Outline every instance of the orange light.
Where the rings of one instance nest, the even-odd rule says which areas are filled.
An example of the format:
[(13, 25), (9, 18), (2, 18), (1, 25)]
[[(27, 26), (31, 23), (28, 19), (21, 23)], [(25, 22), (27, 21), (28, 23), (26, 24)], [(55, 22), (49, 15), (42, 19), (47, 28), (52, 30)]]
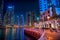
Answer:
[(50, 19), (49, 15), (47, 18), (48, 19)]

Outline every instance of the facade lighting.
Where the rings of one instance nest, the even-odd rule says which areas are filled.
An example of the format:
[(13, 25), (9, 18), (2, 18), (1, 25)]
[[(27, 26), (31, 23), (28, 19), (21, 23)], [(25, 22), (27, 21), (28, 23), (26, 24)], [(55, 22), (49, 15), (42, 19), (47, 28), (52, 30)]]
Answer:
[(48, 17), (47, 15), (47, 19), (50, 19), (49, 15)]

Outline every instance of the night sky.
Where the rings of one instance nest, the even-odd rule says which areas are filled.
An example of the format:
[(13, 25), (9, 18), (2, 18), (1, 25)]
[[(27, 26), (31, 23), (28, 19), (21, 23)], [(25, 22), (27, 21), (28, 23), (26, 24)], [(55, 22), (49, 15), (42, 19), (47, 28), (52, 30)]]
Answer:
[(37, 13), (39, 12), (39, 5), (38, 0), (5, 0), (5, 6), (12, 4), (15, 6), (14, 12), (15, 10), (15, 15), (21, 15), (21, 14), (25, 15), (27, 13), (25, 12), (34, 11)]

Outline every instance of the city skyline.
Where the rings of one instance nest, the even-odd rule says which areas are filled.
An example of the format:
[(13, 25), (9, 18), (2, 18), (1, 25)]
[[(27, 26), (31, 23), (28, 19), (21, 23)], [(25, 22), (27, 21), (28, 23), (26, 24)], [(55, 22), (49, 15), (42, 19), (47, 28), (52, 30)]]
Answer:
[[(47, 2), (49, 2), (49, 1), (47, 1), (47, 0), (43, 1), (43, 0), (39, 0), (39, 3), (37, 3), (38, 1), (37, 0), (34, 1), (34, 0), (33, 1), (31, 0), (31, 1), (28, 1), (26, 0), (26, 1), (18, 1), (16, 2), (16, 0), (14, 1), (14, 0), (9, 0), (9, 1), (7, 1), (6, 0), (4, 1), (2, 0), (2, 3), (1, 3), (4, 7), (2, 7), (3, 9), (2, 9), (4, 14), (6, 14), (7, 11), (10, 16), (10, 20), (11, 20), (11, 15), (12, 15), (12, 13), (15, 13), (13, 15), (14, 16), (14, 21), (16, 19), (17, 16), (20, 16), (23, 15), (24, 16), (24, 21), (26, 21), (26, 14), (28, 14), (29, 12), (31, 12), (31, 14), (34, 13), (36, 16), (35, 16), (35, 21), (39, 20), (40, 19), (40, 10), (39, 10), (39, 7), (42, 7), (41, 9), (41, 11), (44, 11), (44, 12), (42, 12), (42, 14), (45, 13), (46, 10), (48, 10), (48, 8), (49, 8), (53, 6), (56, 8), (55, 5), (52, 4), (50, 4), (51, 2), (49, 3), (49, 5), (47, 4)], [(50, 10), (50, 14), (52, 12), (52, 10)], [(31, 18), (30, 21), (32, 21), (32, 16)], [(43, 2), (46, 2), (46, 4), (43, 3)], [(40, 3), (42, 6), (40, 6)], [(37, 6), (37, 4), (39, 5)], [(6, 3), (4, 4), (4, 3)], [(21, 4), (19, 5), (19, 4)], [(47, 7), (45, 8), (45, 7)], [(15, 9), (13, 10), (13, 9)], [(42, 10), (42, 9), (44, 9)], [(46, 1), (47, 1), (47, 2)], [(53, 2), (53, 1), (52, 2)], [(21, 2), (21, 3), (20, 2)], [(28, 3), (28, 4), (27, 4)], [(36, 4), (36, 5), (35, 4)], [(43, 7), (42, 6), (43, 6)], [(35, 9), (36, 8), (36, 9)], [(5, 11), (5, 12), (4, 11)], [(56, 11), (55, 11), (56, 12)], [(30, 18), (30, 17), (29, 17)], [(34, 18), (34, 17), (33, 18)], [(26, 22), (25, 22), (26, 23)]]
[(5, 4), (8, 4), (4, 6), (7, 6), (11, 4), (15, 6), (14, 9), (16, 10), (14, 10), (16, 15), (19, 14), (17, 15), (21, 14), (25, 15), (26, 13), (27, 12), (32, 11), (36, 11), (38, 14), (39, 11), (38, 0), (29, 0), (31, 1), (25, 0), (26, 1), (20, 0), (15, 1), (17, 0), (10, 0), (12, 1), (7, 1), (9, 2), (5, 1)]
[(0, 40), (60, 40), (60, 1), (58, 0), (0, 0)]
[[(22, 13), (24, 15), (26, 14), (26, 12), (29, 12), (29, 11), (35, 11), (36, 12), (36, 14), (39, 14), (40, 13), (40, 4), (39, 4), (39, 0), (31, 0), (31, 1), (27, 1), (27, 0), (26, 1), (23, 1), (23, 0), (17, 0), (17, 3), (16, 0), (9, 0), (9, 1), (8, 0), (7, 1), (5, 0), (4, 4), (5, 3), (5, 11), (8, 5), (14, 5), (15, 7), (14, 7), (14, 13), (15, 15), (21, 15)], [(60, 12), (59, 11), (60, 11), (60, 8), (56, 7), (56, 12), (58, 15)], [(46, 5), (46, 8), (44, 9), (44, 8), (42, 8), (43, 10), (47, 10), (49, 6), (48, 5), (46, 1), (45, 2), (46, 4), (45, 5)], [(52, 4), (54, 3), (54, 5), (59, 3), (56, 3), (55, 1), (52, 1), (53, 3)], [(44, 1), (42, 0), (42, 5), (43, 5), (43, 7), (45, 6), (43, 5), (44, 4), (43, 2), (44, 2)], [(18, 4), (20, 4), (18, 5)], [(50, 1), (51, 1), (51, 0)], [(49, 1), (48, 1), (49, 2)], [(50, 2), (51, 3), (51, 2)], [(42, 6), (41, 6), (42, 7)]]

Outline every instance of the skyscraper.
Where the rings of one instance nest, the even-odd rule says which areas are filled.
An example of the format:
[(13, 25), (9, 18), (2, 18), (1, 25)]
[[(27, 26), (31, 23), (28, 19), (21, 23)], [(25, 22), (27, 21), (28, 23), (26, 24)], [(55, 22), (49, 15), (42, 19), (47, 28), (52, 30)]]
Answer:
[(0, 25), (4, 24), (3, 23), (3, 0), (0, 0)]
[(33, 10), (31, 13), (31, 19), (32, 25), (35, 21), (35, 14)]
[(47, 1), (48, 0), (39, 0), (39, 6), (40, 10), (38, 11), (43, 12), (48, 8), (47, 4), (48, 6)]
[(4, 16), (4, 24), (7, 25), (13, 25), (14, 23), (14, 6), (7, 6), (6, 12)]
[(56, 7), (60, 8), (60, 0), (51, 0), (51, 3), (55, 5), (55, 7)]
[(45, 9), (46, 10), (50, 7), (52, 6), (50, 5), (54, 5), (56, 9), (56, 13), (58, 13), (58, 9), (60, 12), (60, 0), (39, 0), (39, 9), (40, 7), (39, 11), (43, 13), (44, 11), (45, 13)]
[(9, 21), (10, 19), (9, 24), (12, 25), (14, 24), (14, 6), (12, 5), (10, 6), (8, 6), (7, 10), (9, 17)]
[(8, 11), (7, 10), (4, 16), (4, 26), (8, 25), (10, 20), (9, 19)]
[(32, 25), (34, 22), (35, 21), (36, 21), (34, 12), (33, 11), (31, 12), (26, 13), (26, 24), (32, 26)]
[(27, 17), (28, 17), (27, 20), (27, 24), (30, 25), (31, 25), (31, 12), (28, 12)]

